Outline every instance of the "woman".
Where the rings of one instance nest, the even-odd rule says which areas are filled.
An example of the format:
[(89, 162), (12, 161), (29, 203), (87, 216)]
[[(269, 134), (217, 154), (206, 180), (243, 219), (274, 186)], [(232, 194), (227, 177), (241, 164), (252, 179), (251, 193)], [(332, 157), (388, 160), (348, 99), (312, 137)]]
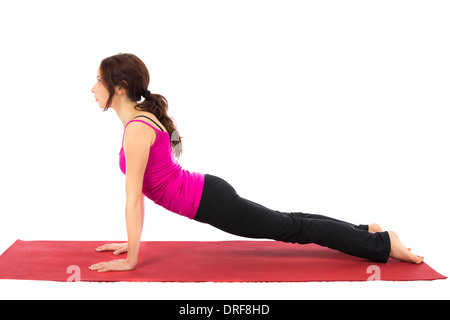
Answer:
[(421, 263), (424, 258), (411, 253), (409, 249), (402, 245), (397, 235), (392, 231), (382, 231), (378, 224), (364, 225), (356, 225), (323, 216), (296, 212), (283, 212), (275, 211), (240, 197), (226, 181), (213, 175), (190, 172), (181, 168), (173, 156), (175, 152), (177, 157), (181, 151), (181, 143), (173, 120), (167, 115), (168, 105), (166, 99), (162, 96), (148, 91), (149, 73), (143, 62), (137, 57), (131, 54), (119, 54), (103, 59), (98, 70), (97, 81), (92, 90), (100, 107), (105, 111), (110, 108), (114, 109), (124, 126), (124, 132), (120, 154), (120, 168), (126, 176), (126, 206), (125, 210), (128, 244), (108, 244), (95, 249), (99, 251), (113, 250), (115, 255), (128, 252), (127, 259), (120, 259), (94, 264), (88, 268), (100, 272), (133, 270), (137, 265), (141, 234), (144, 218), (144, 196), (171, 211), (203, 223), (207, 223), (227, 232), (244, 237), (270, 239), (301, 244), (314, 243), (356, 256), (385, 263), (389, 257), (412, 263)]

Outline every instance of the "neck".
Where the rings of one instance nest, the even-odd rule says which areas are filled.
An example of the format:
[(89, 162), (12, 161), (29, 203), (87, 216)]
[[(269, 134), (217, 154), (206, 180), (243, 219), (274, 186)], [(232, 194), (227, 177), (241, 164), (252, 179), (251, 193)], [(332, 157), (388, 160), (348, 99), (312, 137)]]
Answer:
[(126, 102), (121, 104), (119, 104), (111, 107), (116, 113), (119, 118), (122, 121), (124, 128), (128, 122), (133, 118), (139, 114), (141, 112), (133, 108), (136, 104), (136, 102)]

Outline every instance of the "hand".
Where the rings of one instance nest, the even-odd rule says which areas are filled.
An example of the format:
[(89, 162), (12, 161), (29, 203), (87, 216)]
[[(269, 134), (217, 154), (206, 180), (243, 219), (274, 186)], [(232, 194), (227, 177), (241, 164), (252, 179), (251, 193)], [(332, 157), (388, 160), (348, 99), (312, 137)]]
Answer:
[(130, 264), (128, 260), (122, 259), (117, 259), (107, 262), (103, 262), (92, 265), (88, 268), (91, 270), (99, 272), (118, 271), (127, 271), (135, 269), (135, 265)]
[(95, 249), (97, 252), (108, 251), (114, 251), (113, 254), (114, 255), (118, 255), (124, 253), (126, 253), (128, 250), (128, 243), (113, 243), (111, 244), (106, 244)]

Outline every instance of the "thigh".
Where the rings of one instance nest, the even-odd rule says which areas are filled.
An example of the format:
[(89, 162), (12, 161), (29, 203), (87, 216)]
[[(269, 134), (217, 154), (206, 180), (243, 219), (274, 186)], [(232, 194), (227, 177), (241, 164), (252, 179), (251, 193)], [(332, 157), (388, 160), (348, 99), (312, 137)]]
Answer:
[(241, 197), (236, 192), (234, 188), (224, 180), (214, 176), (207, 175), (205, 178), (205, 185), (200, 204), (195, 220), (209, 224), (224, 231), (240, 236), (252, 238), (262, 238), (278, 240), (283, 240), (289, 235), (298, 234), (302, 222), (297, 220), (294, 215), (273, 210), (254, 202)]

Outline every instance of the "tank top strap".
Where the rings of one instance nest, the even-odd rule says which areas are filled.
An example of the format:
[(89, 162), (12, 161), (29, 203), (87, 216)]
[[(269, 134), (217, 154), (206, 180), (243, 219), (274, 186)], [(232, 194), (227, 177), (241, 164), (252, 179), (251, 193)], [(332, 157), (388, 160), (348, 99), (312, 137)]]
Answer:
[(139, 115), (134, 118), (133, 119), (133, 120), (139, 117), (144, 117), (153, 122), (160, 130), (161, 131), (165, 132), (158, 123), (157, 123), (152, 119), (146, 116), (142, 115)]

